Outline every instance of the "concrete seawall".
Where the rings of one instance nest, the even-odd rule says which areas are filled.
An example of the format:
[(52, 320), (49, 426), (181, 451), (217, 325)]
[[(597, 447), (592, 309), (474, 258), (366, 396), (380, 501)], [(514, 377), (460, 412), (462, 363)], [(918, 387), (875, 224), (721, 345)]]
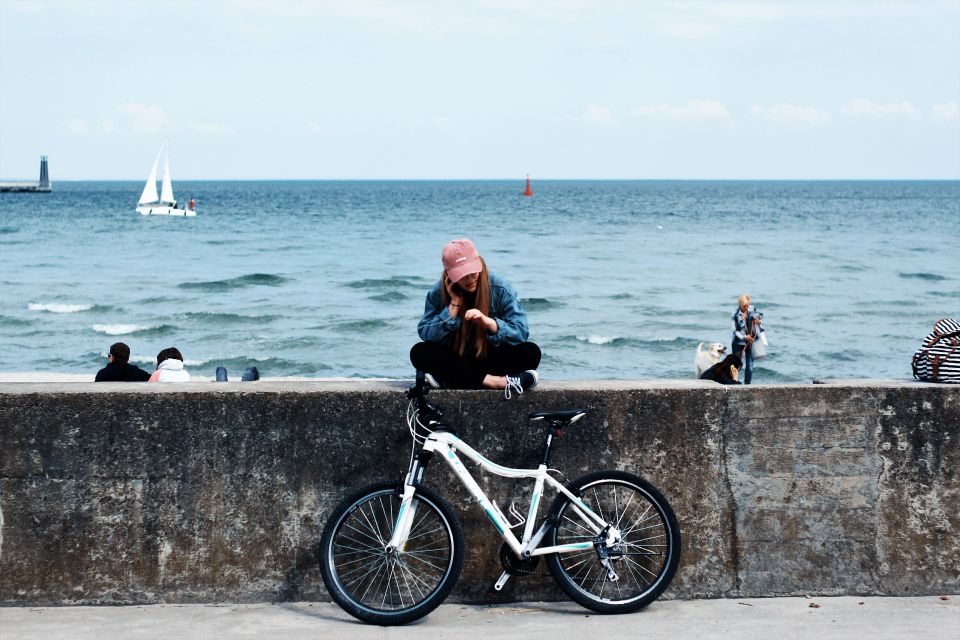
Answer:
[[(345, 493), (375, 480), (401, 477), (408, 459), (409, 439), (403, 419), (406, 404), (400, 383), (258, 383), (167, 385), (75, 384), (0, 384), (0, 605), (177, 602), (327, 600), (315, 554), (326, 517)], [(802, 594), (925, 595), (960, 591), (960, 388), (907, 382), (863, 381), (817, 385), (722, 387), (707, 382), (550, 382), (507, 403), (494, 392), (438, 392), (432, 395), (460, 436), (501, 465), (533, 467), (538, 462), (541, 432), (526, 426), (527, 411), (588, 406), (595, 412), (563, 434), (552, 461), (569, 479), (596, 468), (623, 468), (647, 477), (667, 495), (678, 516), (685, 540), (680, 569), (666, 597), (747, 597)], [(491, 595), (490, 587), (499, 574), (498, 537), (443, 464), (428, 470), (427, 484), (443, 489), (463, 520), (469, 546), (464, 571), (452, 598), (470, 602), (563, 598), (547, 576), (511, 580), (503, 594)], [(525, 505), (527, 486), (485, 477), (479, 483), (505, 507), (512, 500)]]

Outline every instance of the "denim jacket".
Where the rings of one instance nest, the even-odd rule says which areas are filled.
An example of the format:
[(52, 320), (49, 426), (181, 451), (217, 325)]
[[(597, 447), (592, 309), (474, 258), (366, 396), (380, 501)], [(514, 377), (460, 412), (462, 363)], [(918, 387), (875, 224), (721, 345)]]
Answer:
[[(492, 347), (520, 344), (527, 341), (529, 334), (527, 317), (519, 303), (516, 291), (509, 282), (491, 272), (489, 276), (491, 292), (490, 310), (487, 315), (496, 321), (499, 331), (495, 334), (487, 333), (488, 345)], [(443, 304), (442, 293), (442, 281), (438, 281), (426, 296), (424, 315), (418, 325), (418, 332), (421, 339), (426, 342), (452, 346), (455, 334), (460, 328), (462, 320), (456, 316), (450, 316), (448, 307)]]
[[(747, 321), (745, 325), (741, 310), (738, 306), (732, 316), (731, 329), (733, 333), (733, 344), (745, 344), (747, 335), (752, 332), (755, 337), (760, 335), (758, 334), (763, 331), (762, 325), (763, 313), (756, 310), (753, 305), (749, 305), (747, 312)], [(761, 322), (757, 329), (753, 329), (753, 322), (754, 318), (759, 318)]]

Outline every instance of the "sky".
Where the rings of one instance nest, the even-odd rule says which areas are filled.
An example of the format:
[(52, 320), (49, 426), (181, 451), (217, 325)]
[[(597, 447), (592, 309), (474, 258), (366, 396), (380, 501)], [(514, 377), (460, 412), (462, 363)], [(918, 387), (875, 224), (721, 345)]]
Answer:
[(528, 173), (535, 179), (960, 179), (960, 0), (706, 1), (462, 0), (445, 2), (368, 0), (292, 1), (92, 1), (0, 0), (0, 179), (36, 179), (40, 154), (49, 154), (52, 180), (144, 180), (163, 140), (169, 140), (173, 179), (521, 179)]

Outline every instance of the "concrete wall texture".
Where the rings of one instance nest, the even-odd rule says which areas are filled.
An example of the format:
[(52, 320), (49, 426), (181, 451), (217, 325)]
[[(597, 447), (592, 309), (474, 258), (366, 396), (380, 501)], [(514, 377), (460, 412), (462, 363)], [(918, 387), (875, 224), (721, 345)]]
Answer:
[[(165, 385), (77, 384), (0, 384), (0, 605), (236, 601), (328, 600), (318, 568), (317, 548), (326, 517), (345, 494), (376, 479), (401, 479), (410, 453), (401, 383), (256, 383)], [(960, 388), (919, 383), (866, 381), (820, 385), (723, 387), (709, 383), (651, 382), (550, 383), (507, 402), (495, 392), (444, 391), (432, 395), (458, 434), (493, 460), (509, 466), (536, 467), (542, 430), (527, 426), (525, 415), (532, 410), (589, 407), (595, 412), (569, 429), (554, 449), (553, 464), (571, 478), (597, 468), (627, 469), (646, 477), (665, 493), (678, 515), (684, 538), (680, 570), (665, 597), (741, 597), (810, 594), (925, 595), (960, 591)], [(468, 547), (464, 571), (452, 598), (466, 602), (563, 598), (545, 574), (512, 580), (500, 595), (489, 590), (499, 573), (499, 537), (442, 463), (433, 464), (425, 481), (451, 500), (465, 525)], [(528, 485), (484, 476), (479, 482), (505, 508), (512, 499), (525, 508)]]

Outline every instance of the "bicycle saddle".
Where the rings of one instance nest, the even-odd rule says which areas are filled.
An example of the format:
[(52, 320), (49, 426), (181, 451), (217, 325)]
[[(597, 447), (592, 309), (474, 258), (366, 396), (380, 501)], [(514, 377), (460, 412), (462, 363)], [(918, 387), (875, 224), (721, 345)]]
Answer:
[(553, 422), (563, 422), (572, 423), (589, 413), (589, 409), (578, 408), (579, 409), (544, 411), (534, 412), (528, 413), (528, 420), (532, 421), (539, 420), (545, 420)]

